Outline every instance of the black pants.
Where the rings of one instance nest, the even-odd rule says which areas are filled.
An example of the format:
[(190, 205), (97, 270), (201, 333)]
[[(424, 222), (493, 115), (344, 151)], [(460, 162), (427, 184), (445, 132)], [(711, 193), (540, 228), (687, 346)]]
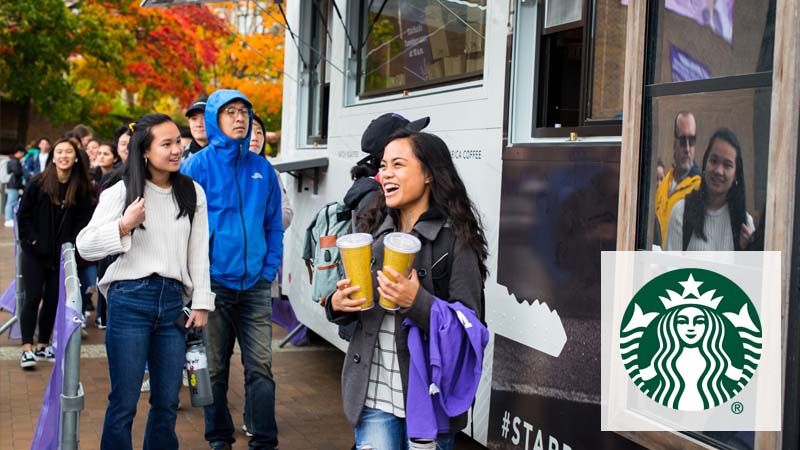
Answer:
[[(23, 344), (32, 344), (34, 332), (37, 324), (37, 311), (38, 313), (38, 343), (47, 344), (51, 337), (57, 312), (59, 288), (59, 261), (54, 261), (51, 265), (46, 265), (23, 252), (22, 259), (22, 273), (25, 292), (25, 298), (20, 316), (20, 324)], [(41, 310), (38, 308), (43, 301)]]

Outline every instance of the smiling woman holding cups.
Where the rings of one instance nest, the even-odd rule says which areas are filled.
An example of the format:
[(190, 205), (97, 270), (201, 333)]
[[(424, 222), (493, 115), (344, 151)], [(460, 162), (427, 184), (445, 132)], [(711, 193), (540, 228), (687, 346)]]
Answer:
[[(353, 265), (347, 252), (368, 242), (371, 256), (362, 257), (360, 266), (369, 266), (367, 257), (374, 261), (368, 285), (372, 283), (374, 292), (361, 291), (367, 286), (351, 285), (351, 279), (341, 280), (326, 305), (329, 320), (340, 325), (358, 322), (345, 360), (342, 376), (343, 399), (346, 418), (355, 427), (356, 447), (389, 450), (411, 448), (452, 449), (455, 433), (464, 427), (467, 421), (466, 413), (450, 419), (449, 429), (439, 432), (435, 441), (420, 442), (408, 439), (406, 401), (408, 394), (409, 364), (408, 329), (402, 322), (407, 318), (424, 333), (429, 333), (431, 313), (435, 302), (460, 303), (480, 317), (482, 313), (482, 284), (486, 277), (487, 245), (478, 214), (454, 165), (446, 144), (439, 138), (431, 134), (400, 130), (390, 138), (381, 161), (380, 181), (386, 201), (363, 213), (358, 222), (368, 232), (342, 237), (339, 244), (348, 277), (353, 278)], [(384, 265), (385, 241), (394, 232), (407, 233), (395, 247), (413, 252), (416, 239), (421, 243), (408, 276)], [(381, 298), (380, 305), (370, 307), (369, 294), (375, 299)], [(448, 250), (442, 256), (434, 253), (441, 248)], [(437, 284), (437, 280), (447, 280), (446, 285)]]

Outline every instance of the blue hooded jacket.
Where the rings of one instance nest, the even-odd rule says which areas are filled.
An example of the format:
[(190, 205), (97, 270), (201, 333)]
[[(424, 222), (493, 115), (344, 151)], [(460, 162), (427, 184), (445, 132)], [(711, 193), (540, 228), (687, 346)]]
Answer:
[(251, 111), (247, 136), (241, 140), (227, 137), (220, 129), (217, 121), (218, 113), (223, 106), (235, 100), (240, 100), (250, 106), (250, 101), (237, 90), (217, 90), (208, 99), (205, 111), (205, 126), (209, 145), (182, 164), (182, 172), (194, 179), (205, 190), (208, 206), (210, 269), (212, 280), (234, 290), (250, 289), (261, 277), (271, 282), (275, 277), (281, 261), (283, 246), (283, 231), (281, 219), (281, 191), (274, 169), (266, 159), (248, 150), (253, 119)]

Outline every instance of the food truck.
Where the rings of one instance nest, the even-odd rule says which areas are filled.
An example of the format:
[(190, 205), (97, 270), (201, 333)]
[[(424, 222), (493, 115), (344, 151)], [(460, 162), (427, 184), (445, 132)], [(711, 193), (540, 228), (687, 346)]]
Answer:
[[(277, 3), (286, 31), (281, 151), (274, 165), (281, 172), (296, 215), (285, 234), (283, 285), (300, 322), (344, 351), (346, 345), (313, 297), (303, 251), (306, 228), (321, 206), (341, 199), (351, 184), (350, 170), (362, 156), (360, 136), (372, 119), (391, 111), (412, 120), (430, 116), (428, 131), (443, 138), (482, 218), (489, 246), (489, 276), (485, 283), (486, 319), (491, 335), (470, 423), (464, 432), (490, 449), (798, 449), (798, 273), (796, 216), (798, 126), (800, 121), (800, 6), (794, 0), (303, 0)], [(711, 136), (723, 127), (736, 136), (741, 164), (745, 207), (761, 240), (758, 249), (781, 251), (782, 385), (782, 432), (685, 431), (635, 432), (600, 431), (600, 329), (601, 251), (611, 250), (661, 250), (665, 244), (656, 219), (656, 188), (684, 152), (701, 172)], [(694, 126), (679, 129), (678, 119), (691, 116)]]
[[(492, 336), (485, 355), (483, 376), (466, 433), (490, 449), (572, 449), (691, 448), (777, 449), (797, 447), (797, 332), (784, 326), (796, 316), (797, 279), (794, 255), (798, 109), (798, 4), (782, 0), (355, 0), (286, 2), (287, 29), (281, 153), (275, 166), (283, 175), (296, 215), (285, 236), (284, 288), (301, 323), (343, 350), (347, 347), (310, 293), (310, 280), (302, 255), (305, 227), (323, 204), (342, 199), (351, 182), (349, 169), (363, 157), (359, 139), (371, 120), (388, 111), (412, 119), (431, 117), (427, 130), (446, 142), (471, 197), (481, 214), (489, 246), (489, 276), (485, 284), (486, 320)], [(783, 432), (600, 432), (600, 254), (606, 250), (653, 250), (663, 246), (655, 224), (655, 193), (662, 171), (672, 168), (677, 147), (692, 145), (694, 163), (700, 168), (710, 136), (722, 126), (733, 131), (740, 142), (746, 188), (746, 208), (765, 237), (764, 249), (782, 250), (782, 306), (784, 325)], [(676, 135), (676, 115), (689, 112), (697, 128), (691, 136)]]

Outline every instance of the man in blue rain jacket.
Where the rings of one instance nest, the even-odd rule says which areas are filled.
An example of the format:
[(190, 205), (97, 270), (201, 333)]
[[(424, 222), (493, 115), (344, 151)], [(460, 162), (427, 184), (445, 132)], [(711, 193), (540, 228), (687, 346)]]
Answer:
[(204, 117), (209, 145), (184, 163), (182, 171), (201, 185), (205, 191), (208, 205), (211, 287), (216, 296), (215, 311), (210, 313), (205, 332), (214, 403), (205, 407), (205, 437), (213, 449), (230, 449), (234, 440), (234, 427), (227, 403), (229, 365), (235, 339), (239, 341), (244, 365), (247, 403), (256, 410), (251, 412), (252, 430), (248, 424), (248, 431), (253, 434), (249, 443), (251, 449), (273, 449), (277, 447), (277, 426), (275, 418), (275, 385), (271, 369), (271, 339), (272, 333), (270, 283), (275, 278), (282, 256), (281, 190), (273, 167), (265, 158), (248, 151), (253, 114), (251, 102), (237, 90), (218, 90), (208, 98)]

